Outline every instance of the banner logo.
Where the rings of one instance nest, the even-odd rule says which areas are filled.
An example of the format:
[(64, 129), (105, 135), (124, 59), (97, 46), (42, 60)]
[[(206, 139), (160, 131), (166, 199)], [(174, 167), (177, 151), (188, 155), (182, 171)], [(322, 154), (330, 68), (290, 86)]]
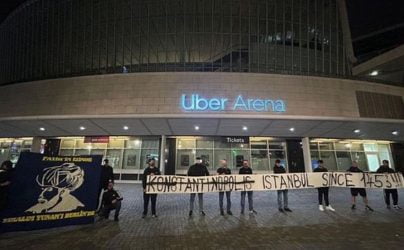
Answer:
[(37, 214), (35, 213), (52, 212), (59, 212), (72, 211), (84, 206), (78, 199), (71, 194), (72, 192), (80, 187), (84, 181), (84, 171), (78, 166), (72, 163), (65, 163), (59, 166), (50, 167), (43, 170), (42, 176), (37, 175), (36, 180), (38, 185), (43, 189), (38, 198), (38, 203), (25, 211)]

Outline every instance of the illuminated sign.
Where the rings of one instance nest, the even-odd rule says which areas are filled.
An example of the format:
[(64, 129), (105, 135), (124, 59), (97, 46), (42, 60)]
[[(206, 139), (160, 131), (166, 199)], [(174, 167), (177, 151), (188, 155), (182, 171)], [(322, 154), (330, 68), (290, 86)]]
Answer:
[(235, 111), (244, 111), (267, 112), (286, 112), (286, 103), (282, 100), (260, 99), (255, 99), (245, 98), (241, 95), (236, 97), (232, 103), (226, 98), (206, 98), (202, 97), (198, 94), (190, 94), (192, 95), (183, 94), (181, 97), (181, 106), (183, 110), (188, 111), (224, 111), (228, 110)]

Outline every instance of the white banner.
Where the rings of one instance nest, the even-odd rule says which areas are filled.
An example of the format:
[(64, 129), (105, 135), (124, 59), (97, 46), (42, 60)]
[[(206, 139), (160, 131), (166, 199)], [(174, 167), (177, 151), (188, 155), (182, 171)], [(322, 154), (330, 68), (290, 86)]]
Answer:
[(322, 172), (318, 173), (300, 173), (278, 174), (235, 175), (221, 175), (194, 177), (165, 175), (155, 175), (147, 177), (146, 193), (201, 193), (212, 192), (235, 191), (259, 191), (272, 190), (297, 189), (327, 187), (369, 188), (383, 188), (387, 189), (400, 188), (404, 188), (404, 179), (401, 173), (391, 173), (387, 174), (371, 173), (332, 172), (331, 172)]

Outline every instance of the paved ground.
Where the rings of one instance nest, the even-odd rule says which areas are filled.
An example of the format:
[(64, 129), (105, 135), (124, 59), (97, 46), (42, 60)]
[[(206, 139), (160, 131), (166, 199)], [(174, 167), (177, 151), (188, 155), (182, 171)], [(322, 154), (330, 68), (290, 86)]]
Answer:
[[(121, 184), (117, 186), (125, 198), (120, 222), (117, 223), (111, 220), (98, 222), (93, 225), (77, 226), (30, 232), (9, 233), (0, 236), (0, 249), (156, 249), (343, 249), (404, 249), (404, 211), (387, 210), (384, 205), (381, 190), (368, 191), (371, 205), (376, 212), (367, 212), (360, 201), (357, 211), (351, 211), (349, 202), (350, 198), (349, 190), (333, 188), (330, 194), (332, 204), (337, 212), (319, 212), (316, 201), (316, 190), (301, 190), (289, 192), (290, 207), (293, 209), (293, 213), (282, 214), (277, 211), (276, 202), (276, 192), (254, 192), (255, 209), (259, 214), (241, 216), (239, 206), (239, 192), (232, 195), (234, 216), (219, 216), (217, 194), (205, 194), (205, 210), (207, 214), (204, 218), (196, 214), (192, 219), (188, 219), (188, 195), (159, 195), (158, 200), (158, 210), (159, 218), (141, 218), (142, 207), (141, 186), (136, 184)], [(404, 190), (400, 190), (400, 197), (404, 198)]]

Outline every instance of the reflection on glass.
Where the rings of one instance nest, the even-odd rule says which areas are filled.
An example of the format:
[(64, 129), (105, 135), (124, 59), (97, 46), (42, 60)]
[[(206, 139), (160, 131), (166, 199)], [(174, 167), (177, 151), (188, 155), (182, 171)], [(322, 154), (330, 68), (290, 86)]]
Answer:
[(340, 171), (344, 171), (350, 167), (352, 163), (350, 152), (338, 151), (336, 152), (337, 158), (338, 170)]
[(268, 155), (267, 150), (251, 150), (251, 165), (253, 169), (258, 170), (264, 170), (268, 171), (269, 170), (269, 166)]
[(335, 157), (334, 151), (320, 151), (320, 159), (324, 161), (324, 166), (330, 171), (336, 171), (338, 170)]
[(124, 157), (123, 168), (126, 169), (139, 169), (140, 167), (140, 149), (126, 149), (124, 152)]
[(120, 149), (109, 149), (107, 150), (106, 159), (110, 160), (109, 161), (109, 165), (114, 168), (119, 169), (121, 168), (121, 160), (122, 150)]

